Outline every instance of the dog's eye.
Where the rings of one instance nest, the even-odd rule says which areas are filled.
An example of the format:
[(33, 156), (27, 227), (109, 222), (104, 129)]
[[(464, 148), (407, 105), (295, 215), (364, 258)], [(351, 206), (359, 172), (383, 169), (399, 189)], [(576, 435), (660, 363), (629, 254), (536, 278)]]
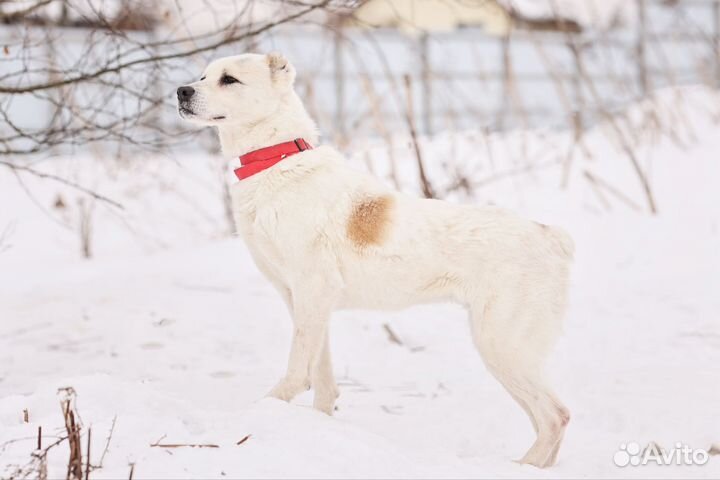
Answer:
[(202, 81), (206, 79), (206, 76), (202, 76), (200, 79), (200, 81)]
[(233, 77), (228, 75), (223, 75), (220, 79), (220, 84), (225, 85), (227, 85), (235, 83), (243, 83)]

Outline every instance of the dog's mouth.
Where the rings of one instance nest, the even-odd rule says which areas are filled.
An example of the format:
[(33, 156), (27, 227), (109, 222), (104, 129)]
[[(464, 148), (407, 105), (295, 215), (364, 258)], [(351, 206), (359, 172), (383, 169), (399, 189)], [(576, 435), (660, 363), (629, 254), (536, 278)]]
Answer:
[[(194, 110), (183, 104), (179, 104), (178, 107), (178, 111), (181, 117), (187, 119), (198, 119), (202, 120)], [(209, 121), (221, 121), (226, 119), (226, 115), (218, 115), (210, 117)]]

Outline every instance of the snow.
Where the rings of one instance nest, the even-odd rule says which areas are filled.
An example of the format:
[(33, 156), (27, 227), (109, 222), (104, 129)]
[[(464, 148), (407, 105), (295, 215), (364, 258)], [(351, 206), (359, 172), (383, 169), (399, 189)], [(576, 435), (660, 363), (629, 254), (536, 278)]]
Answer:
[[(501, 204), (545, 223), (562, 225), (573, 234), (578, 248), (565, 331), (548, 368), (558, 393), (573, 413), (557, 467), (544, 471), (514, 463), (532, 443), (533, 431), (524, 414), (486, 371), (473, 348), (463, 310), (455, 305), (427, 305), (399, 312), (340, 312), (334, 316), (331, 333), (334, 370), (342, 391), (333, 418), (312, 410), (310, 392), (290, 404), (262, 398), (283, 373), (290, 340), (290, 321), (279, 297), (255, 268), (241, 240), (227, 237), (219, 175), (225, 161), (199, 154), (172, 159), (148, 158), (119, 165), (86, 157), (46, 161), (35, 167), (68, 175), (125, 205), (123, 212), (98, 202), (93, 209), (94, 259), (81, 260), (77, 229), (78, 194), (53, 182), (22, 176), (30, 198), (13, 174), (0, 169), (0, 233), (0, 276), (0, 478), (29, 460), (41, 424), (47, 445), (64, 427), (56, 389), (72, 385), (84, 428), (92, 427), (92, 463), (99, 464), (114, 417), (115, 425), (102, 468), (92, 472), (91, 478), (126, 478), (133, 463), (135, 478), (387, 478), (459, 478), (720, 477), (720, 457), (713, 455), (705, 466), (616, 467), (611, 459), (622, 443), (653, 441), (668, 449), (678, 442), (705, 449), (720, 441), (718, 370), (720, 363), (720, 277), (718, 179), (718, 94), (701, 88), (661, 91), (653, 102), (655, 128), (674, 132), (675, 140), (650, 134), (647, 102), (633, 106), (621, 122), (651, 180), (660, 214), (649, 216), (642, 188), (609, 125), (599, 125), (584, 137), (591, 159), (576, 149), (565, 189), (560, 187), (571, 134), (537, 131), (487, 135), (480, 132), (448, 133), (422, 141), (430, 177), (440, 191), (447, 188), (456, 174), (482, 185), (473, 196), (454, 190), (451, 201)], [(417, 190), (414, 162), (408, 142), (395, 142), (402, 189)], [(390, 171), (384, 146), (370, 144), (351, 158), (361, 169), (366, 159), (380, 176)], [(585, 178), (585, 170), (623, 191), (637, 210), (605, 191), (603, 201)], [(68, 453), (65, 444), (50, 451), (49, 478), (63, 477)], [(167, 448), (150, 446), (155, 443), (215, 444), (218, 448)], [(401, 345), (389, 340), (385, 324), (400, 338)], [(66, 209), (52, 207), (60, 193)]]

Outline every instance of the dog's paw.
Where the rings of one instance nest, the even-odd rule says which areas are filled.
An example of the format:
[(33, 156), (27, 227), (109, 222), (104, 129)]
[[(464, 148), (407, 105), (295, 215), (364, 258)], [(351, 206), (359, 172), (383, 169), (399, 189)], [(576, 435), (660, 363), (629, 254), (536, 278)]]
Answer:
[(284, 401), (290, 401), (291, 397), (289, 394), (287, 387), (280, 384), (278, 384), (269, 391), (266, 395), (266, 397), (275, 398)]
[(328, 415), (332, 415), (334, 411), (335, 400), (339, 397), (339, 391), (336, 385), (332, 384), (327, 388), (316, 388), (312, 407)]
[(313, 402), (313, 408), (331, 416), (334, 410), (335, 398), (328, 397), (320, 398), (316, 395)]
[(531, 449), (531, 451), (527, 452), (523, 458), (515, 461), (514, 463), (531, 465), (542, 469), (552, 467), (555, 462), (555, 458), (551, 455), (546, 454), (548, 453), (540, 453)]
[(288, 402), (292, 400), (295, 396), (309, 388), (309, 384), (306, 382), (293, 382), (283, 378), (266, 396), (269, 397), (274, 398)]

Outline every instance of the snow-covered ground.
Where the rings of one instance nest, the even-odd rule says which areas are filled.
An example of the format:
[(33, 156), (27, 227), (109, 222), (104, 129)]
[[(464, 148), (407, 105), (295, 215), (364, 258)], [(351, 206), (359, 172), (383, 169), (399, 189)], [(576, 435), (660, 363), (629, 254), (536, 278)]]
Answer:
[[(50, 181), (23, 176), (23, 185), (9, 171), (0, 172), (0, 478), (31, 459), (38, 425), (43, 427), (46, 445), (64, 431), (56, 389), (73, 386), (84, 429), (92, 428), (91, 463), (99, 464), (113, 420), (115, 424), (102, 468), (92, 471), (91, 478), (127, 478), (132, 463), (135, 478), (380, 477), (538, 477), (720, 477), (720, 457), (714, 454), (704, 466), (616, 466), (612, 459), (621, 444), (655, 442), (670, 450), (677, 442), (704, 449), (720, 442), (720, 319), (720, 237), (718, 97), (701, 89), (684, 89), (682, 105), (675, 91), (663, 92), (655, 124), (676, 137), (652, 138), (642, 104), (633, 107), (620, 127), (635, 139), (644, 138), (634, 150), (651, 180), (660, 214), (648, 216), (645, 199), (629, 160), (606, 126), (599, 126), (584, 137), (589, 157), (576, 149), (565, 188), (560, 188), (571, 135), (548, 132), (524, 132), (488, 137), (476, 132), (443, 135), (423, 143), (431, 179), (442, 192), (461, 176), (478, 185), (474, 196), (452, 192), (451, 201), (490, 202), (513, 208), (540, 221), (564, 226), (576, 239), (577, 253), (565, 330), (549, 368), (559, 394), (573, 415), (556, 468), (544, 471), (514, 463), (534, 440), (530, 422), (485, 369), (471, 342), (464, 310), (454, 305), (423, 306), (400, 312), (342, 312), (334, 316), (331, 335), (334, 369), (342, 391), (334, 418), (313, 411), (308, 393), (289, 405), (262, 397), (283, 373), (290, 340), (290, 321), (280, 299), (254, 267), (241, 240), (227, 237), (220, 178), (223, 161), (206, 157), (156, 158), (110, 167), (86, 158), (50, 161), (36, 167), (76, 178), (125, 205), (123, 212), (98, 202), (92, 208), (93, 260), (80, 259), (77, 194)], [(395, 153), (402, 188), (415, 189), (414, 161), (406, 143), (399, 142)], [(352, 160), (383, 175), (388, 172), (385, 148), (377, 145)], [(50, 478), (64, 477), (68, 453), (65, 443), (49, 454)], [(157, 444), (215, 444), (218, 448), (153, 448)], [(589, 181), (587, 173), (623, 192), (626, 200)], [(391, 341), (385, 324), (401, 342)]]

